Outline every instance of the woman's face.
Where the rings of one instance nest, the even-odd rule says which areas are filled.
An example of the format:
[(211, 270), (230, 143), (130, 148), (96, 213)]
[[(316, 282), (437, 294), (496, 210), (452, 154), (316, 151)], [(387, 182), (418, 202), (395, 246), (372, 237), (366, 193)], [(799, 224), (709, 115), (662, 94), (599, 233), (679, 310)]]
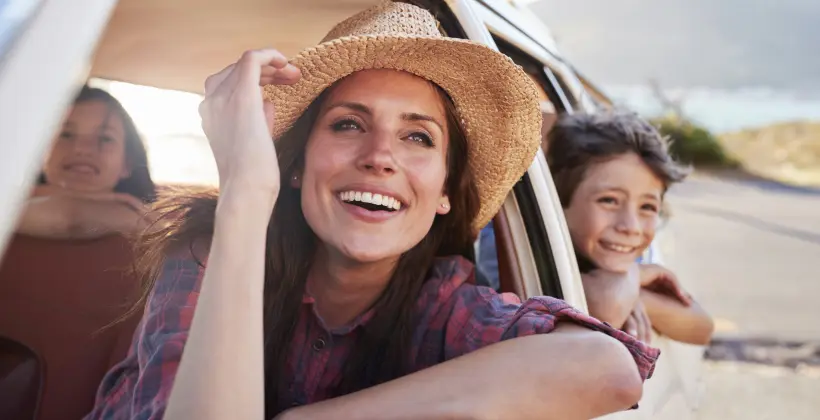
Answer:
[(598, 268), (624, 273), (650, 244), (654, 237), (659, 218), (663, 189), (663, 183), (635, 153), (627, 153), (590, 166), (578, 186), (565, 213), (572, 240), (577, 250), (594, 262)]
[(120, 180), (129, 176), (129, 171), (125, 159), (125, 133), (123, 123), (120, 117), (110, 111), (107, 105), (100, 101), (84, 101), (74, 105), (64, 123), (59, 135), (55, 138), (44, 168), (44, 173), (49, 184), (72, 190), (87, 192), (111, 192)]
[(352, 74), (336, 85), (323, 103), (307, 144), (305, 166), (294, 185), (301, 188), (301, 205), (308, 224), (323, 243), (346, 259), (364, 263), (397, 258), (420, 242), (430, 229), (436, 215), (449, 213), (449, 201), (443, 191), (447, 172), (448, 127), (444, 104), (436, 88), (428, 81), (407, 73), (389, 70), (367, 70)]

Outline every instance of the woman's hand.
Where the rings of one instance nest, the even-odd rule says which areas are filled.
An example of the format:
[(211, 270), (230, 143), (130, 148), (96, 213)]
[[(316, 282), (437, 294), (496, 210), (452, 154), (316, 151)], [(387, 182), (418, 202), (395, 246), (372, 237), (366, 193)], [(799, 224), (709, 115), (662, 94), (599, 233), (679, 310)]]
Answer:
[(629, 334), (646, 343), (650, 343), (652, 335), (652, 325), (649, 317), (643, 302), (639, 299), (624, 325), (623, 330)]
[(678, 300), (684, 305), (689, 307), (692, 303), (692, 299), (690, 295), (683, 290), (675, 274), (669, 270), (659, 265), (653, 264), (642, 264), (640, 267), (640, 281), (641, 287), (659, 294), (666, 295)]
[(288, 63), (284, 55), (272, 49), (246, 51), (238, 61), (208, 78), (205, 83), (205, 97), (199, 108), (203, 129), (210, 143), (218, 169), (221, 189), (235, 188), (255, 190), (270, 196), (273, 205), (278, 194), (281, 183), (277, 157), (272, 138), (274, 115), (273, 104), (263, 100), (261, 86), (269, 84), (292, 84), (297, 82), (301, 76), (299, 69)]

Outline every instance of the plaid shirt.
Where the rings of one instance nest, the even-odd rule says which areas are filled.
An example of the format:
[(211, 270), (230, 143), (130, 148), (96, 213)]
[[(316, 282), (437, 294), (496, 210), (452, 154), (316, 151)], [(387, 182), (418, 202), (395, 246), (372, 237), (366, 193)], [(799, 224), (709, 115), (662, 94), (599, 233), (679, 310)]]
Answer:
[[(416, 321), (410, 356), (414, 370), (420, 370), (510, 338), (552, 332), (558, 322), (569, 321), (609, 335), (621, 341), (633, 356), (642, 380), (651, 376), (659, 351), (649, 347), (630, 336), (576, 310), (563, 301), (548, 297), (534, 297), (523, 303), (513, 293), (498, 294), (490, 288), (472, 285), (473, 264), (460, 257), (438, 259), (417, 301), (415, 313)], [(192, 258), (175, 258), (167, 261), (158, 282), (147, 303), (144, 316), (136, 331), (128, 356), (108, 373), (99, 388), (95, 408), (85, 419), (159, 419), (163, 416), (191, 323), (204, 271)], [(283, 388), (280, 401), (289, 402), (293, 405), (308, 404), (328, 398), (329, 392), (338, 381), (344, 364), (351, 352), (358, 329), (372, 317), (372, 311), (363, 314), (347, 326), (329, 331), (315, 312), (312, 298), (306, 295), (292, 344), (287, 368), (291, 386)]]

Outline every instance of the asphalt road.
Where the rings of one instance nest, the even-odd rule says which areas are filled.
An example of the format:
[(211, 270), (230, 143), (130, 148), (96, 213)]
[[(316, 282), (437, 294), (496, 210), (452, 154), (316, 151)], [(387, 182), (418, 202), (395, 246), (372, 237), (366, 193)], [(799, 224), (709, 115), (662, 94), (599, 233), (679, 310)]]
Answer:
[(673, 189), (668, 196), (673, 215), (660, 240), (667, 264), (676, 271), (685, 285), (716, 319), (716, 342), (710, 350), (704, 376), (706, 389), (699, 414), (699, 419), (820, 419), (820, 258), (820, 190), (800, 189), (752, 178), (698, 173), (692, 176), (689, 181)]

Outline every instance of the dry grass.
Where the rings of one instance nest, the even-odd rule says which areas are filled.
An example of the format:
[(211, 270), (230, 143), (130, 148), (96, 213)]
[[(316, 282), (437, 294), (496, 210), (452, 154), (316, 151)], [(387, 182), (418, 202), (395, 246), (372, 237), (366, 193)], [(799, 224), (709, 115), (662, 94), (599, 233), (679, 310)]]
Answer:
[(791, 122), (772, 125), (757, 129), (744, 130), (719, 136), (720, 142), (728, 153), (740, 161), (747, 170), (753, 173), (780, 181), (799, 185), (820, 186), (820, 122)]

